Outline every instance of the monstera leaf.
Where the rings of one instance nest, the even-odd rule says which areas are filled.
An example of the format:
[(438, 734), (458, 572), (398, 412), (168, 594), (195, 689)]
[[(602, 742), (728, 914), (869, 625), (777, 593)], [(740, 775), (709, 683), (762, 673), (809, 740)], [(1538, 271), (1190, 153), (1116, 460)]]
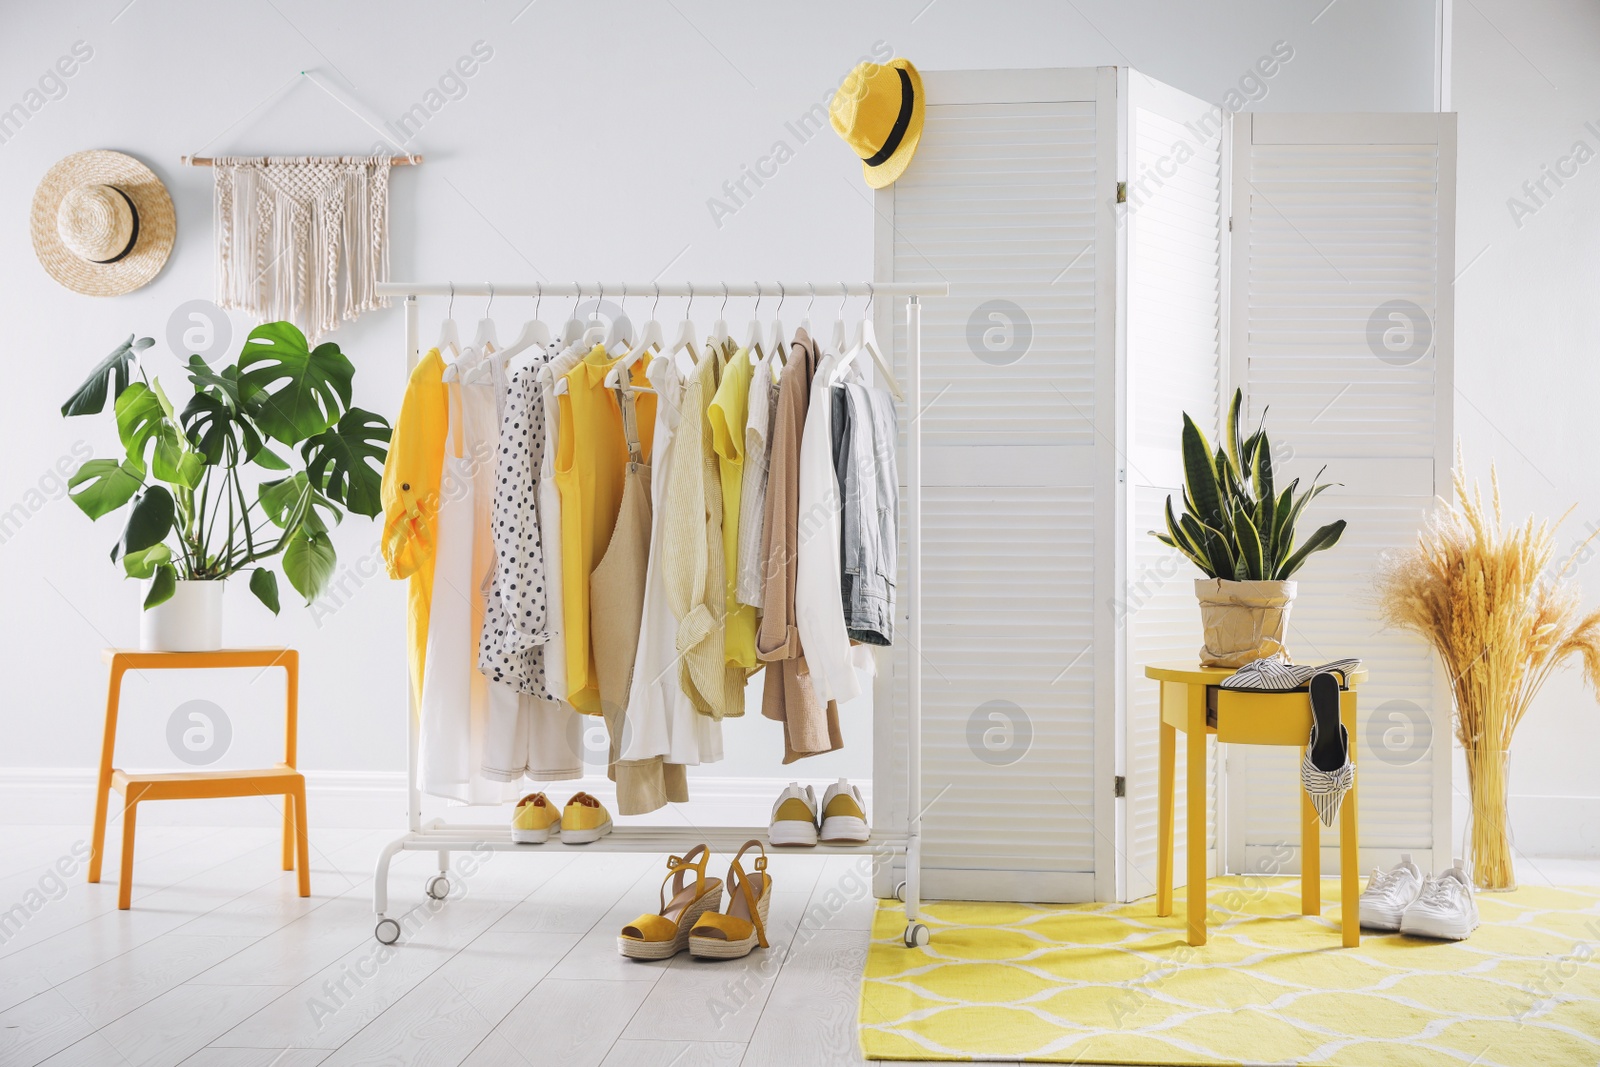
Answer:
[(337, 560), (333, 545), (326, 533), (313, 533), (303, 526), (290, 536), (283, 553), (283, 569), (290, 583), (303, 597), (308, 605), (314, 601), (333, 574)]
[(144, 469), (133, 460), (92, 459), (82, 464), (69, 481), (69, 494), (74, 503), (92, 519), (97, 519), (125, 505), (143, 485)]
[(318, 512), (324, 510), (336, 525), (343, 517), (339, 508), (311, 486), (306, 473), (298, 472), (289, 477), (261, 483), (258, 490), (258, 498), (269, 520), (280, 529), (291, 530), (302, 523), (308, 531), (324, 534), (329, 527)]
[(350, 404), (354, 368), (335, 343), (326, 342), (311, 350), (302, 332), (290, 322), (276, 322), (260, 325), (250, 333), (240, 358), (239, 396), (266, 436), (288, 445), (295, 445), (331, 427)]
[(380, 514), (383, 510), (380, 494), (383, 466), (391, 433), (389, 425), (382, 417), (359, 408), (351, 408), (340, 419), (336, 426), (314, 436), (303, 445), (301, 450), (310, 480), (330, 499), (346, 506), (353, 512), (370, 517)]
[(137, 358), (137, 354), (153, 345), (153, 338), (136, 338), (131, 333), (129, 338), (100, 362), (60, 409), (63, 416), (73, 416), (98, 413), (103, 410), (107, 397), (108, 378), (115, 380), (113, 399), (120, 397), (129, 384), (131, 369)]
[(136, 496), (121, 540), (113, 549), (112, 560), (148, 549), (162, 542), (173, 527), (176, 515), (174, 498), (163, 486), (153, 485), (145, 488)]

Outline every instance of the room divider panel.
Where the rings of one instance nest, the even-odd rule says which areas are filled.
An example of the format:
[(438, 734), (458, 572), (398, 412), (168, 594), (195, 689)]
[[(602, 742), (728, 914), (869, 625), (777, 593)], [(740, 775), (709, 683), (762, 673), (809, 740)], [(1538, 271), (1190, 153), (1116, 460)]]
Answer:
[[(1447, 847), (1449, 713), (1423, 649), (1376, 628), (1368, 590), (1379, 551), (1412, 536), (1432, 495), (1448, 482), (1450, 273), (1454, 118), (1434, 115), (1237, 116), (1125, 68), (1092, 69), (925, 72), (926, 125), (914, 166), (875, 199), (877, 280), (948, 282), (949, 296), (928, 298), (923, 311), (924, 409), (900, 415), (923, 420), (923, 647), (898, 646), (881, 670), (873, 697), (897, 710), (876, 720), (875, 785), (891, 826), (904, 823), (905, 678), (917, 668), (923, 681), (924, 876), (927, 896), (1048, 901), (1135, 899), (1155, 891), (1156, 692), (1142, 665), (1194, 656), (1201, 642), (1191, 565), (1147, 536), (1183, 480), (1177, 439), (1184, 410), (1211, 433), (1236, 383), (1246, 390), (1252, 422), (1271, 404), (1281, 482), (1328, 462), (1335, 482), (1306, 521), (1351, 520), (1345, 542), (1304, 569), (1289, 643), (1299, 659), (1360, 654), (1372, 669), (1363, 746), (1363, 841), (1370, 853)], [(1209, 784), (1211, 872), (1298, 868), (1297, 776), (1271, 754), (1229, 754)], [(879, 305), (878, 328), (903, 352), (904, 324)], [(899, 872), (883, 870), (876, 888), (891, 892)]]

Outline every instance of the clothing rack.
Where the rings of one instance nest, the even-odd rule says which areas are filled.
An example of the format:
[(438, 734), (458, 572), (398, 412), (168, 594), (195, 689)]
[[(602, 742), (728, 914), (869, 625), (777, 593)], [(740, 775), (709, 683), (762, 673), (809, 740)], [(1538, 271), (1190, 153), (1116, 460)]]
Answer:
[[(947, 283), (845, 282), (660, 284), (655, 282), (531, 284), (445, 282), (380, 282), (378, 295), (403, 298), (407, 377), (421, 356), (418, 297), (493, 296), (563, 297), (644, 296), (687, 297), (792, 297), (796, 296), (905, 297), (908, 350), (906, 477), (907, 490), (906, 539), (907, 550), (906, 637), (911, 650), (908, 678), (907, 779), (907, 823), (902, 833), (873, 826), (867, 844), (819, 845), (804, 851), (825, 854), (902, 854), (905, 858), (905, 878), (896, 891), (905, 904), (906, 924), (903, 939), (908, 948), (927, 945), (928, 928), (919, 922), (921, 843), (921, 644), (921, 445), (921, 296), (948, 295)], [(417, 710), (420, 694), (411, 691), (408, 718), (408, 831), (385, 847), (377, 860), (374, 881), (375, 936), (381, 943), (393, 944), (402, 932), (398, 920), (387, 915), (389, 867), (400, 851), (431, 851), (438, 854), (438, 873), (429, 877), (424, 888), (430, 897), (442, 900), (449, 892), (449, 854), (458, 851), (551, 851), (560, 845), (529, 846), (513, 843), (507, 826), (453, 824), (437, 818), (423, 823), (419, 780), (420, 726)], [(671, 853), (685, 850), (685, 830), (681, 826), (616, 824), (610, 834), (581, 848), (594, 852)], [(707, 827), (693, 832), (711, 848), (733, 854), (749, 838), (766, 839), (766, 827)], [(874, 716), (891, 714), (893, 708), (874, 706)], [(874, 823), (879, 821), (878, 804), (874, 804)]]

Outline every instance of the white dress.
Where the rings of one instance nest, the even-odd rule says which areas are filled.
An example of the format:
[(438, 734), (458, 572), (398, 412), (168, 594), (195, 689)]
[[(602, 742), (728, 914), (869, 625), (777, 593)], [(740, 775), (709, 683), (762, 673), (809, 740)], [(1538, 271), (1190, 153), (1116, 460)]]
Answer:
[(819, 703), (833, 700), (842, 703), (862, 694), (862, 686), (856, 667), (871, 664), (870, 652), (858, 656), (851, 647), (846, 626), (841, 595), (842, 568), (840, 556), (842, 507), (832, 453), (832, 385), (837, 373), (839, 356), (828, 352), (815, 372), (801, 441), (798, 492), (799, 540), (797, 550), (795, 604), (797, 629)]
[(622, 760), (637, 760), (663, 756), (668, 763), (690, 766), (720, 761), (723, 757), (722, 722), (696, 712), (680, 688), (676, 636), (679, 623), (669, 607), (662, 559), (665, 536), (664, 507), (679, 415), (685, 379), (671, 356), (651, 359), (647, 375), (658, 396), (651, 457), (652, 526), (640, 636), (627, 707)]
[(516, 798), (516, 791), (507, 784), (489, 780), (481, 774), (489, 717), (490, 682), (476, 667), (484, 611), (482, 589), (493, 568), (494, 552), (490, 521), (494, 450), (498, 435), (495, 384), (482, 356), (470, 348), (443, 375), (449, 400), (449, 420), (436, 525), (436, 555), (423, 686), (420, 702), (420, 786), (425, 793), (470, 804), (500, 804)]

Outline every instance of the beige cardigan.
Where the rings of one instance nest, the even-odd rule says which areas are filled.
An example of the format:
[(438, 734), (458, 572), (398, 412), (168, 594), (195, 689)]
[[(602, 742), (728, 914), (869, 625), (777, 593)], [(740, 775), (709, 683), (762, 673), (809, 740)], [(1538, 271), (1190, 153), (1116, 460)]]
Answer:
[(796, 619), (795, 594), (798, 552), (800, 446), (810, 398), (810, 386), (818, 364), (816, 347), (804, 330), (796, 331), (790, 357), (781, 375), (777, 410), (775, 415), (763, 537), (763, 616), (757, 638), (757, 656), (767, 664), (762, 715), (785, 723), (785, 763), (843, 747), (836, 702), (819, 703), (801, 646)]
[(718, 719), (743, 715), (745, 672), (739, 668), (728, 669), (725, 662), (725, 561), (722, 530), (723, 518), (720, 473), (707, 411), (718, 385), (726, 354), (708, 349), (690, 375), (684, 389), (664, 512), (666, 527), (664, 574), (668, 604), (679, 624), (676, 641), (681, 689), (699, 713)]

